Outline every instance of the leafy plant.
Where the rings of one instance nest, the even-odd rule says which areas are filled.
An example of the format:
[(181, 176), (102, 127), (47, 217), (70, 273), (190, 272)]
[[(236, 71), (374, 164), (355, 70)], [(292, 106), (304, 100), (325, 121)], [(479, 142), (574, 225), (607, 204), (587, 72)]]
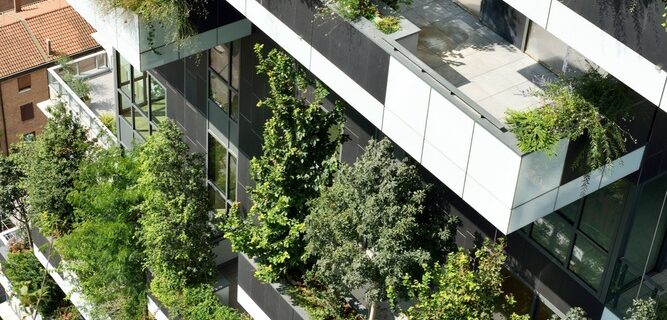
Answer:
[(190, 154), (188, 145), (183, 141), (183, 133), (173, 121), (166, 121), (157, 133), (149, 137), (144, 145), (140, 147), (137, 158), (140, 171), (138, 186), (143, 195), (143, 200), (139, 207), (141, 211), (139, 239), (144, 248), (146, 259), (146, 267), (152, 272), (153, 276), (167, 282), (171, 288), (178, 289), (188, 287), (188, 285), (208, 282), (213, 276), (213, 255), (210, 243), (212, 230), (209, 222), (207, 192), (204, 182), (205, 177), (204, 160), (202, 154)]
[(286, 292), (291, 298), (294, 304), (303, 307), (308, 313), (312, 319), (325, 319), (330, 320), (353, 319), (363, 319), (362, 315), (358, 315), (355, 309), (344, 299), (336, 295), (334, 291), (326, 288), (318, 284), (310, 283), (309, 282), (292, 284), (287, 287)]
[(377, 9), (373, 3), (369, 0), (334, 0), (334, 5), (341, 16), (348, 20), (354, 20), (360, 17), (373, 18), (377, 12)]
[(115, 115), (111, 112), (105, 112), (100, 114), (99, 113), (99, 118), (103, 125), (107, 128), (113, 133), (117, 132), (116, 131), (116, 119)]
[(547, 84), (542, 92), (533, 92), (546, 104), (541, 108), (525, 111), (507, 111), (507, 123), (518, 140), (518, 147), (523, 152), (545, 151), (549, 156), (555, 154), (558, 141), (565, 139), (574, 140), (585, 136), (589, 141), (584, 152), (574, 164), (590, 171), (606, 166), (611, 166), (613, 160), (623, 155), (626, 151), (626, 143), (635, 139), (617, 123), (628, 119), (631, 91), (619, 81), (607, 75), (602, 75), (593, 69), (580, 77), (565, 77)]
[(392, 16), (379, 16), (374, 19), (375, 26), (381, 31), (386, 34), (390, 34), (396, 32), (400, 30), (400, 19), (396, 17)]
[(23, 306), (33, 308), (43, 316), (48, 318), (54, 316), (58, 308), (64, 305), (65, 295), (60, 289), (34, 255), (32, 250), (24, 250), (19, 252), (9, 253), (9, 258), (3, 265), (3, 272), (12, 284), (18, 298)]
[[(342, 165), (331, 186), (323, 189), (320, 197), (311, 202), (312, 212), (305, 221), (307, 247), (306, 254), (316, 258), (314, 272), (317, 279), (327, 287), (335, 291), (338, 296), (350, 294), (352, 290), (364, 289), (373, 316), (377, 302), (388, 301), (394, 304), (400, 297), (408, 297), (408, 288), (403, 281), (404, 275), (419, 276), (422, 270), (421, 265), (432, 263), (432, 254), (422, 246), (422, 242), (441, 241), (449, 248), (453, 247), (456, 223), (419, 224), (425, 210), (424, 203), (427, 191), (415, 167), (393, 157), (391, 142), (386, 139), (379, 142), (371, 141), (365, 152), (353, 166)], [(420, 237), (423, 235), (435, 235), (435, 237)]]
[(60, 75), (64, 81), (84, 103), (89, 103), (90, 99), (91, 87), (87, 82), (76, 75), (76, 70), (73, 69), (70, 64), (70, 58), (66, 56), (60, 56), (57, 60), (61, 68), (61, 73)]
[[(501, 241), (493, 245), (487, 242), (481, 247), (475, 250), (472, 256), (462, 249), (450, 254), (444, 267), (436, 263), (424, 273), (420, 281), (405, 279), (405, 284), (411, 284), (413, 297), (418, 299), (417, 304), (409, 308), (407, 312), (409, 319), (447, 319), (488, 320), (493, 319), (494, 312), (507, 306), (513, 302), (513, 298), (506, 296), (507, 305), (498, 305), (498, 298), (503, 296), (502, 286), (503, 278), (501, 273), (506, 257), (504, 253), (504, 242)], [(511, 315), (511, 319), (526, 319), (526, 316)]]
[(656, 311), (656, 301), (651, 298), (646, 299), (634, 299), (631, 307), (627, 310), (625, 320), (654, 320), (657, 318)]
[[(258, 107), (270, 109), (272, 116), (264, 126), (263, 156), (250, 160), (251, 177), (257, 185), (250, 191), (253, 203), (246, 220), (242, 220), (235, 211), (226, 216), (220, 227), (231, 242), (234, 249), (258, 258), (259, 268), (254, 275), (265, 281), (273, 281), (293, 270), (303, 267), (304, 229), (303, 222), (308, 213), (307, 202), (319, 196), (321, 186), (329, 184), (332, 175), (339, 165), (335, 155), (345, 136), (330, 137), (331, 128), (341, 131), (344, 119), (342, 106), (338, 101), (330, 113), (322, 109), (322, 100), (329, 94), (321, 83), (308, 81), (305, 72), (299, 68), (294, 60), (284, 53), (274, 49), (264, 56), (261, 45), (255, 45), (255, 52), (259, 61), (257, 72), (268, 76), (270, 95), (258, 103)], [(315, 88), (313, 92), (306, 91), (310, 84)]]
[(52, 117), (44, 127), (43, 131), (34, 142), (21, 144), (17, 150), (17, 156), (19, 167), (26, 176), (21, 180), (20, 187), (25, 189), (28, 196), (31, 217), (46, 235), (60, 235), (70, 231), (74, 220), (73, 207), (66, 199), (69, 192), (73, 190), (74, 182), (78, 175), (78, 169), (81, 162), (87, 155), (93, 143), (87, 139), (87, 130), (73, 119), (61, 102), (51, 108)]
[(154, 286), (158, 290), (154, 292), (163, 304), (169, 307), (170, 317), (179, 318), (185, 320), (250, 320), (250, 317), (228, 306), (221, 305), (218, 299), (214, 294), (212, 286), (205, 284), (195, 286), (186, 288), (179, 294), (167, 288), (163, 288), (159, 285)]
[(29, 247), (33, 246), (32, 236), (30, 230), (30, 218), (28, 205), (27, 192), (21, 185), (21, 181), (25, 178), (24, 172), (20, 169), (16, 153), (11, 153), (9, 157), (0, 154), (0, 218), (4, 220), (11, 218), (18, 222), (23, 233), (28, 242)]

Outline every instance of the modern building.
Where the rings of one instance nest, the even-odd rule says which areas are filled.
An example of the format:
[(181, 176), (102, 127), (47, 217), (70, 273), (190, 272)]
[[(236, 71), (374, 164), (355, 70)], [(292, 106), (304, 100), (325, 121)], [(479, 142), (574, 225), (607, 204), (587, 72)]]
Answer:
[[(620, 319), (634, 297), (667, 298), (667, 214), (663, 214), (667, 190), (667, 70), (667, 33), (662, 25), (663, 1), (636, 1), (631, 9), (625, 1), (489, 0), (416, 0), (400, 9), (401, 30), (388, 35), (378, 31), (369, 20), (347, 21), (336, 15), (323, 15), (312, 0), (263, 1), (253, 0), (208, 1), (208, 15), (192, 19), (198, 33), (182, 43), (151, 29), (146, 22), (131, 12), (101, 10), (96, 0), (69, 0), (73, 8), (95, 28), (94, 36), (111, 56), (115, 84), (111, 90), (117, 105), (117, 139), (128, 149), (158, 130), (163, 119), (174, 119), (184, 130), (192, 151), (207, 153), (210, 162), (221, 162), (228, 172), (209, 172), (210, 198), (220, 209), (238, 201), (244, 209), (249, 209), (249, 159), (261, 154), (262, 126), (269, 115), (255, 104), (269, 92), (265, 79), (255, 73), (256, 60), (252, 50), (254, 43), (283, 49), (333, 92), (327, 101), (341, 100), (347, 104), (345, 130), (351, 139), (342, 146), (341, 160), (354, 163), (370, 138), (389, 137), (409, 157), (420, 165), (426, 179), (442, 190), (443, 213), (457, 214), (463, 221), (456, 239), (461, 246), (471, 246), (478, 236), (509, 238), (506, 289), (518, 299), (517, 311), (544, 320), (553, 314), (562, 315), (572, 306), (582, 306), (593, 319)], [(584, 172), (573, 167), (587, 140), (561, 141), (554, 157), (541, 152), (521, 153), (516, 138), (505, 122), (505, 111), (540, 107), (540, 101), (528, 92), (541, 90), (542, 85), (559, 73), (576, 74), (592, 66), (611, 75), (632, 89), (630, 113), (622, 125), (635, 139), (628, 141), (626, 154), (614, 160), (614, 167)], [(229, 297), (256, 319), (301, 319), (307, 316), (291, 308), (272, 287), (252, 278), (252, 261), (239, 254), (237, 276), (229, 281), (234, 285)]]
[(23, 138), (28, 139), (39, 133), (47, 118), (36, 107), (38, 102), (44, 101), (49, 95), (46, 69), (55, 62), (59, 56), (77, 56), (100, 47), (90, 35), (93, 31), (92, 27), (73, 10), (65, 0), (28, 1), (0, 0), (0, 152), (6, 154), (10, 145)]

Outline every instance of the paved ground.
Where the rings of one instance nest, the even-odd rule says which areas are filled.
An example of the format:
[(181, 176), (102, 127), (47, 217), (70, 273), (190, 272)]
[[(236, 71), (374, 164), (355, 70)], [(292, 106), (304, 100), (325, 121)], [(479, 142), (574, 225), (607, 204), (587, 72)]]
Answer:
[(473, 16), (450, 0), (414, 0), (412, 5), (403, 9), (401, 13), (407, 18), (422, 29), (419, 34), (417, 56), (437, 72), (497, 118), (502, 121), (507, 109), (521, 110), (540, 106), (539, 100), (530, 94), (531, 90), (539, 90), (538, 85), (544, 83), (544, 78), (553, 78), (553, 74), (526, 54), (484, 26)]
[(102, 113), (109, 112), (114, 113), (115, 100), (114, 93), (114, 81), (112, 72), (109, 72), (93, 77), (87, 80), (91, 87), (91, 102), (87, 104), (91, 110), (98, 116)]

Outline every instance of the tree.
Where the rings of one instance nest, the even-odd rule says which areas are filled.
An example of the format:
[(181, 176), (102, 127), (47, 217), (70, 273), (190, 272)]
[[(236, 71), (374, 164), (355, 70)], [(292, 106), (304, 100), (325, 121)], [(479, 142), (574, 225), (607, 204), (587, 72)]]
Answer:
[(633, 303), (631, 307), (627, 310), (625, 320), (654, 320), (657, 318), (656, 311), (656, 301), (651, 298), (646, 299), (633, 299)]
[(211, 239), (212, 229), (209, 222), (207, 195), (205, 184), (204, 157), (200, 154), (190, 154), (188, 145), (182, 140), (182, 132), (173, 121), (168, 121), (161, 125), (160, 130), (149, 138), (140, 148), (137, 158), (140, 171), (138, 186), (144, 197), (139, 207), (141, 211), (139, 239), (144, 248), (147, 268), (152, 272), (154, 278), (150, 287), (156, 281), (176, 292), (192, 284), (206, 283), (213, 277), (213, 254), (211, 248)]
[[(504, 303), (499, 303), (499, 298), (503, 298), (502, 284), (503, 278), (501, 273), (506, 257), (504, 253), (504, 242), (500, 241), (493, 246), (487, 242), (475, 251), (473, 256), (462, 249), (450, 254), (443, 268), (437, 263), (425, 273), (420, 281), (412, 281), (413, 297), (418, 299), (417, 304), (409, 308), (407, 314), (410, 319), (446, 319), (488, 320), (493, 319), (493, 313), (507, 307)], [(511, 319), (523, 319), (527, 316), (519, 316), (512, 314)], [(512, 303), (513, 299), (509, 297), (505, 297), (508, 304)]]
[[(320, 197), (312, 202), (312, 213), (305, 220), (307, 246), (306, 253), (317, 258), (314, 269), (317, 280), (341, 294), (348, 294), (355, 289), (366, 289), (366, 298), (371, 305), (371, 319), (379, 301), (393, 302), (399, 297), (407, 296), (407, 288), (402, 280), (405, 275), (416, 275), (422, 270), (420, 266), (431, 262), (431, 253), (420, 244), (432, 239), (417, 237), (423, 233), (423, 229), (437, 229), (444, 231), (451, 227), (444, 223), (436, 226), (422, 225), (417, 222), (424, 211), (424, 201), (427, 191), (415, 167), (393, 157), (391, 142), (385, 139), (379, 142), (371, 141), (364, 155), (352, 166), (342, 165), (331, 186), (323, 189)], [(435, 235), (449, 237), (443, 242), (453, 242), (453, 232), (434, 232)]]
[(34, 142), (24, 144), (18, 151), (19, 167), (26, 175), (21, 181), (21, 185), (26, 191), (33, 221), (48, 235), (62, 235), (71, 230), (74, 219), (72, 206), (67, 200), (67, 194), (73, 189), (79, 165), (86, 156), (91, 148), (92, 144), (88, 139), (86, 129), (73, 119), (71, 114), (66, 110), (63, 104), (59, 103), (51, 109), (52, 117), (45, 126), (43, 131)]
[[(251, 176), (256, 184), (250, 191), (253, 204), (245, 221), (241, 220), (236, 213), (229, 214), (221, 225), (226, 237), (230, 240), (235, 251), (242, 251), (258, 259), (258, 269), (254, 275), (265, 281), (273, 281), (293, 270), (301, 268), (303, 264), (303, 222), (308, 213), (307, 202), (317, 197), (321, 186), (329, 184), (331, 176), (338, 164), (335, 154), (344, 139), (344, 135), (330, 136), (332, 128), (341, 132), (344, 119), (341, 103), (336, 103), (332, 111), (328, 112), (322, 108), (322, 101), (329, 94), (321, 83), (308, 81), (304, 71), (297, 66), (296, 62), (284, 53), (273, 49), (264, 58), (261, 45), (255, 45), (255, 52), (259, 61), (257, 72), (267, 75), (270, 88), (269, 96), (258, 103), (258, 107), (268, 108), (273, 115), (265, 124), (262, 157), (252, 159), (250, 165)], [(310, 85), (315, 88), (312, 93), (307, 90)]]
[(15, 156), (6, 156), (0, 155), (0, 218), (4, 220), (10, 217), (19, 222), (25, 236), (28, 241), (28, 245), (32, 248), (33, 244), (32, 237), (30, 230), (30, 220), (27, 195), (26, 190), (21, 186), (21, 182), (25, 177), (24, 172), (20, 169)]

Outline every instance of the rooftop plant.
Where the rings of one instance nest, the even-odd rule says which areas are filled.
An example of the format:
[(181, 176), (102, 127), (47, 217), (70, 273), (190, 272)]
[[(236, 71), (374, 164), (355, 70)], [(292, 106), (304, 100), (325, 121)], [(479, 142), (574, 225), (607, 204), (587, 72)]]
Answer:
[[(344, 18), (351, 21), (363, 17), (369, 20), (373, 21), (374, 25), (381, 31), (386, 34), (390, 34), (399, 30), (400, 30), (400, 19), (394, 16), (385, 16), (381, 14), (376, 4), (371, 0), (325, 0), (324, 3), (326, 7), (325, 10), (327, 13), (330, 9), (339, 14)], [(404, 4), (408, 5), (412, 3), (412, 0), (384, 0), (383, 2), (394, 10), (398, 10), (400, 6)]]
[[(250, 191), (253, 204), (249, 211), (247, 220), (243, 220), (235, 213), (229, 214), (221, 225), (226, 237), (230, 240), (235, 251), (240, 251), (257, 258), (259, 266), (256, 276), (265, 281), (274, 281), (281, 276), (287, 275), (289, 269), (299, 274), (304, 264), (303, 256), (305, 244), (303, 238), (304, 227), (303, 222), (309, 211), (307, 202), (319, 196), (321, 187), (330, 183), (332, 174), (338, 167), (336, 156), (345, 135), (330, 136), (331, 129), (341, 131), (344, 120), (342, 105), (338, 102), (330, 113), (323, 109), (322, 102), (328, 92), (321, 83), (309, 81), (305, 73), (294, 60), (284, 53), (274, 49), (264, 54), (262, 45), (255, 45), (255, 52), (259, 61), (256, 72), (267, 75), (270, 88), (269, 96), (258, 103), (258, 107), (270, 110), (273, 116), (265, 123), (264, 130), (263, 154), (258, 158), (253, 158), (250, 163), (251, 176), (257, 185)], [(307, 90), (309, 86), (316, 88), (312, 92)]]
[(562, 139), (576, 140), (581, 137), (588, 138), (588, 143), (584, 151), (575, 162), (575, 167), (586, 169), (586, 173), (602, 167), (610, 167), (613, 160), (618, 158), (626, 152), (626, 144), (634, 138), (618, 123), (629, 120), (632, 91), (619, 81), (608, 75), (602, 75), (595, 69), (591, 69), (581, 77), (563, 77), (555, 81), (546, 83), (543, 91), (536, 91), (532, 93), (543, 101), (544, 107), (525, 111), (508, 110), (506, 120), (511, 130), (517, 137), (519, 149), (523, 152), (543, 151), (554, 156), (558, 142)]

